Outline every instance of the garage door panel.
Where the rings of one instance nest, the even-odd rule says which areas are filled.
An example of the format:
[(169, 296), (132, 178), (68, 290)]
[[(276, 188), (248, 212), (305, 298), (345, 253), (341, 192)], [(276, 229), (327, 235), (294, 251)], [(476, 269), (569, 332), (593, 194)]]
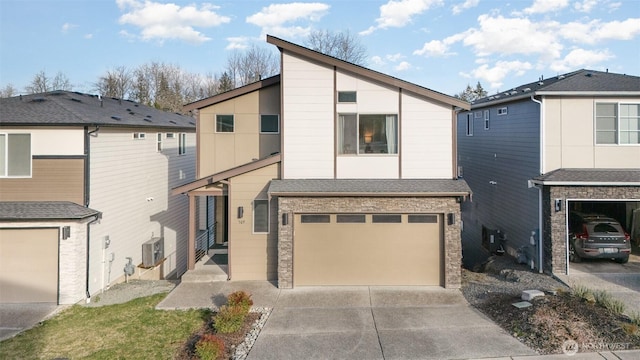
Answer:
[(402, 223), (371, 223), (370, 215), (365, 223), (335, 223), (335, 215), (331, 215), (331, 223), (316, 224), (301, 223), (298, 215), (296, 218), (294, 240), (294, 285), (441, 285), (442, 270), (441, 221), (437, 223), (407, 223), (405, 214)]
[(58, 229), (0, 229), (0, 303), (37, 302), (57, 302), (58, 298)]

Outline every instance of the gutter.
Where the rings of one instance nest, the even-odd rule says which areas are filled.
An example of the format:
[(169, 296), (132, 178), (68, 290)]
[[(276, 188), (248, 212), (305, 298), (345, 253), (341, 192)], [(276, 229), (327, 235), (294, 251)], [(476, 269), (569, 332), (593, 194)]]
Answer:
[(534, 180), (530, 180), (532, 184), (538, 185), (549, 186), (640, 186), (640, 182), (588, 182), (582, 181), (584, 182), (576, 181), (556, 181)]
[[(538, 193), (538, 263), (539, 273), (543, 273), (543, 225), (544, 227), (543, 218), (543, 187), (536, 186)], [(544, 112), (545, 108), (543, 102), (536, 99), (535, 98), (533, 93), (530, 98), (532, 101), (539, 104), (540, 117), (539, 124), (540, 129), (539, 130), (539, 157), (539, 174), (544, 174), (545, 165), (544, 162), (544, 119), (545, 121)], [(532, 185), (536, 183), (532, 181)]]

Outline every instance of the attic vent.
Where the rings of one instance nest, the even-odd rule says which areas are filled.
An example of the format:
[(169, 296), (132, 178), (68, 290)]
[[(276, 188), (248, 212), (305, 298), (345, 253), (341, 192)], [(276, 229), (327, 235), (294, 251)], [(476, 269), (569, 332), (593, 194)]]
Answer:
[(81, 103), (82, 101), (82, 100), (75, 98), (71, 98), (70, 100), (72, 101)]
[(111, 116), (112, 119), (119, 121), (121, 120), (121, 117), (117, 116)]
[(171, 120), (169, 122), (173, 124), (177, 124), (175, 121)]
[(41, 102), (45, 102), (46, 100), (46, 98), (42, 97), (36, 97), (32, 99), (31, 98), (31, 102), (35, 102), (36, 103)]

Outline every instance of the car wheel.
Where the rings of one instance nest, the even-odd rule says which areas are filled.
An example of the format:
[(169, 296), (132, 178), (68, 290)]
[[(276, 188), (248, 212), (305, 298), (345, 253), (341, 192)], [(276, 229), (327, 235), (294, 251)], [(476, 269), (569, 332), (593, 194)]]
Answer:
[(627, 255), (626, 257), (620, 258), (616, 258), (615, 260), (617, 263), (624, 264), (628, 262), (629, 258)]
[(581, 262), (582, 259), (581, 258), (576, 252), (574, 244), (571, 242), (570, 241), (569, 248), (569, 261), (572, 262), (577, 263)]

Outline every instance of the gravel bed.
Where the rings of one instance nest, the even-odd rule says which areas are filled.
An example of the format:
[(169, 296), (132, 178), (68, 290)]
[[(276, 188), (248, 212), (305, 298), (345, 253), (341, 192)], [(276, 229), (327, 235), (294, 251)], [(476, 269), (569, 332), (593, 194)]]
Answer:
[(174, 289), (177, 285), (179, 281), (165, 280), (136, 280), (138, 279), (127, 282), (119, 283), (112, 286), (103, 292), (92, 296), (89, 303), (82, 303), (83, 306), (92, 307), (96, 307), (124, 303), (140, 297), (148, 296), (160, 293), (167, 293)]
[(462, 293), (470, 304), (474, 305), (478, 305), (488, 298), (497, 293), (507, 294), (515, 296), (519, 296), (523, 290), (538, 290), (546, 292), (551, 292), (561, 290), (569, 290), (565, 284), (549, 275), (535, 272), (530, 269), (525, 265), (517, 263), (513, 257), (506, 255), (504, 256), (492, 256), (488, 261), (484, 263), (479, 272), (472, 272), (463, 268), (463, 280)]
[(248, 355), (255, 342), (257, 339), (260, 332), (264, 326), (272, 310), (271, 308), (253, 307), (250, 312), (260, 313), (262, 314), (260, 318), (254, 323), (253, 328), (249, 331), (245, 337), (244, 341), (236, 347), (235, 351), (232, 357), (233, 360), (244, 360)]

